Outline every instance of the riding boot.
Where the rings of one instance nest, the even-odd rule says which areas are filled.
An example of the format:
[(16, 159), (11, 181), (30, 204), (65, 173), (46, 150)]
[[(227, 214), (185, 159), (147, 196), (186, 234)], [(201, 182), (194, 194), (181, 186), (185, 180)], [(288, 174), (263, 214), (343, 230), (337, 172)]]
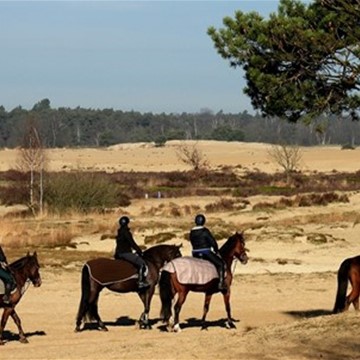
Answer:
[(143, 289), (148, 287), (150, 286), (146, 280), (145, 275), (145, 271), (146, 269), (142, 267), (143, 268), (140, 268), (138, 275), (138, 287), (139, 289)]
[(5, 294), (3, 295), (3, 299), (2, 299), (5, 304), (10, 304), (10, 296), (12, 288), (12, 284), (8, 283), (6, 283), (5, 286)]

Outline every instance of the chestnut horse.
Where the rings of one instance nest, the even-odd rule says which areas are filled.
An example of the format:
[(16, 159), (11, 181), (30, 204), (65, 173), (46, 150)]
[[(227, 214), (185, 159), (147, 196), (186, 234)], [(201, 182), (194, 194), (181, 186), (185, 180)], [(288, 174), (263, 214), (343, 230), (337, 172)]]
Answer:
[[(175, 268), (176, 264), (173, 264), (174, 272), (167, 271), (163, 270), (159, 281), (161, 304), (162, 304), (160, 316), (167, 325), (167, 329), (175, 332), (180, 330), (179, 318), (179, 314), (189, 292), (201, 292), (205, 293), (205, 298), (203, 310), (203, 315), (201, 320), (202, 324), (202, 329), (206, 329), (206, 316), (208, 312), (211, 299), (213, 294), (219, 292), (218, 287), (219, 279), (216, 278), (204, 284), (183, 284), (178, 281)], [(221, 256), (226, 263), (226, 272), (225, 283), (228, 290), (223, 293), (224, 302), (227, 315), (226, 328), (236, 328), (234, 321), (231, 315), (230, 296), (230, 289), (233, 277), (231, 270), (234, 258), (237, 258), (242, 264), (246, 264), (248, 260), (243, 233), (236, 233), (228, 238), (219, 251)], [(170, 326), (170, 319), (172, 316), (172, 300), (177, 293), (178, 298), (174, 308), (174, 320), (172, 326)], [(176, 262), (176, 259), (169, 263), (171, 264)], [(191, 258), (195, 261), (198, 259)]]
[(144, 310), (139, 319), (139, 326), (143, 329), (150, 329), (151, 327), (149, 320), (150, 305), (159, 277), (159, 273), (162, 266), (173, 259), (181, 256), (180, 249), (182, 245), (156, 245), (144, 251), (143, 256), (148, 268), (146, 279), (150, 286), (139, 292), (137, 282), (137, 269), (130, 263), (124, 260), (118, 260), (107, 258), (99, 258), (88, 261), (83, 267), (82, 271), (81, 290), (81, 298), (76, 323), (75, 332), (81, 331), (81, 325), (84, 319), (94, 320), (100, 330), (107, 331), (107, 328), (101, 319), (98, 312), (98, 301), (100, 292), (105, 288), (115, 292), (123, 293), (132, 292), (138, 292), (144, 306)]
[[(356, 310), (359, 310), (360, 281), (360, 256), (355, 256), (357, 257), (348, 258), (343, 261), (340, 266), (338, 270), (337, 277), (337, 291), (335, 305), (332, 313), (338, 313), (347, 310), (352, 303)], [(348, 296), (347, 294), (348, 281), (350, 281), (352, 289)]]
[(28, 253), (26, 256), (19, 259), (9, 265), (9, 267), (14, 277), (16, 284), (16, 290), (11, 293), (10, 298), (10, 303), (6, 305), (3, 301), (3, 295), (0, 295), (0, 308), (4, 308), (1, 320), (0, 329), (0, 345), (4, 345), (3, 336), (3, 332), (10, 315), (17, 326), (19, 333), (19, 338), (21, 343), (29, 343), (21, 326), (21, 321), (15, 310), (16, 306), (19, 302), (27, 289), (27, 283), (30, 282), (36, 287), (41, 286), (41, 279), (39, 271), (40, 266), (39, 265), (36, 252), (32, 255)]

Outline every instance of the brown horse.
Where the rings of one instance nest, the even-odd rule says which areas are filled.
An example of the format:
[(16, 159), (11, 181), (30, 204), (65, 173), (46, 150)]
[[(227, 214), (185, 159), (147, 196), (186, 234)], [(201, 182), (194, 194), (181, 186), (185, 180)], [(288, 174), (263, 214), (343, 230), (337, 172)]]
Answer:
[[(206, 329), (206, 316), (208, 312), (211, 299), (213, 294), (219, 292), (218, 287), (218, 277), (204, 284), (184, 284), (179, 282), (176, 270), (176, 259), (167, 264), (167, 269), (173, 264), (173, 271), (163, 270), (159, 281), (160, 291), (160, 295), (162, 306), (160, 316), (167, 325), (167, 329), (171, 331), (180, 331), (179, 314), (189, 292), (201, 292), (205, 293), (205, 300), (203, 310), (203, 315), (201, 320), (202, 324), (202, 329)], [(234, 235), (230, 236), (220, 249), (220, 255), (226, 263), (226, 272), (225, 283), (227, 287), (227, 291), (223, 295), (227, 315), (226, 328), (235, 328), (234, 320), (231, 315), (230, 298), (230, 289), (233, 277), (231, 270), (234, 257), (237, 258), (242, 264), (246, 264), (248, 260), (243, 233), (236, 232)], [(174, 307), (175, 316), (172, 326), (170, 326), (170, 319), (172, 316), (172, 300), (177, 293), (179, 297)], [(198, 261), (198, 259), (190, 258), (191, 261)]]
[[(356, 310), (359, 310), (360, 281), (360, 256), (355, 256), (357, 257), (348, 258), (343, 261), (340, 266), (338, 270), (337, 277), (337, 285), (338, 283), (335, 305), (332, 313), (338, 313), (347, 310), (352, 303)], [(352, 288), (352, 290), (348, 296), (347, 291), (348, 281), (350, 281)]]
[(115, 260), (107, 258), (99, 258), (89, 261), (83, 266), (82, 273), (82, 293), (76, 323), (75, 333), (81, 331), (81, 325), (84, 319), (94, 320), (100, 330), (107, 331), (107, 328), (101, 319), (98, 312), (98, 301), (100, 292), (105, 288), (120, 293), (137, 292), (144, 305), (144, 310), (139, 319), (139, 327), (143, 329), (150, 329), (151, 327), (149, 320), (150, 305), (159, 277), (159, 271), (164, 264), (181, 255), (180, 249), (182, 245), (156, 245), (144, 251), (143, 256), (148, 268), (146, 279), (150, 286), (142, 291), (138, 292), (137, 278), (137, 270), (133, 265), (124, 260)]
[(32, 255), (28, 253), (26, 256), (19, 259), (9, 265), (9, 267), (13, 275), (16, 282), (16, 290), (10, 295), (10, 304), (5, 304), (3, 301), (3, 295), (0, 295), (0, 308), (4, 308), (1, 320), (0, 329), (0, 345), (4, 345), (3, 336), (3, 332), (10, 315), (18, 328), (20, 341), (22, 343), (29, 343), (21, 326), (21, 321), (15, 310), (16, 306), (19, 302), (27, 289), (27, 283), (30, 282), (36, 287), (41, 286), (41, 279), (39, 271), (40, 266), (39, 265), (36, 252)]

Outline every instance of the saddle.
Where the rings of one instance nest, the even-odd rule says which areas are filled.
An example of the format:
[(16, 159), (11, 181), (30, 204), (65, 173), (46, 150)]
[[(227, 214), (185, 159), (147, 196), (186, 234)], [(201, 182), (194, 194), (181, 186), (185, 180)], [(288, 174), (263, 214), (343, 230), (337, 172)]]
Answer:
[(98, 258), (96, 259), (90, 260), (85, 264), (88, 268), (91, 278), (97, 282), (102, 285), (109, 285), (118, 282), (123, 282), (127, 281), (131, 279), (138, 279), (138, 272), (135, 266), (129, 262), (125, 260), (112, 259), (106, 258)]
[[(0, 295), (4, 295), (5, 293), (5, 284), (3, 280), (1, 278), (0, 281)], [(16, 285), (14, 285), (11, 291), (12, 294), (16, 289)]]
[(216, 279), (219, 277), (215, 266), (209, 261), (202, 259), (192, 257), (188, 256), (185, 256), (174, 259), (166, 264), (162, 269), (166, 271), (172, 273), (176, 273), (177, 279), (179, 283), (186, 284), (197, 284), (202, 285), (207, 283), (214, 279)]

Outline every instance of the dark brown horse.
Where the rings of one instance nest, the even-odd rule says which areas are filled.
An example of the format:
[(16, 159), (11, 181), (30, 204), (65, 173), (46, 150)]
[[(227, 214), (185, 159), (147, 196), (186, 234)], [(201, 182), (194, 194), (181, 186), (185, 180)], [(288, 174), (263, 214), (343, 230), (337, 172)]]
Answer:
[(40, 266), (39, 265), (36, 252), (32, 255), (28, 254), (12, 263), (9, 266), (16, 282), (16, 290), (10, 295), (10, 304), (5, 304), (3, 301), (3, 295), (0, 295), (0, 308), (4, 308), (1, 320), (0, 331), (0, 345), (4, 345), (3, 336), (3, 332), (10, 315), (17, 326), (19, 333), (20, 342), (27, 343), (28, 341), (22, 328), (20, 319), (15, 310), (16, 306), (19, 302), (27, 289), (27, 285), (30, 281), (35, 287), (41, 286), (41, 279), (39, 271)]
[(107, 258), (100, 258), (88, 261), (83, 267), (82, 271), (81, 292), (81, 298), (76, 323), (75, 332), (81, 331), (81, 325), (84, 319), (87, 318), (96, 322), (99, 329), (106, 331), (108, 330), (98, 314), (98, 301), (100, 292), (105, 288), (120, 293), (137, 292), (144, 305), (144, 310), (140, 317), (139, 322), (140, 328), (148, 329), (152, 328), (149, 321), (150, 304), (159, 278), (159, 271), (164, 264), (181, 255), (180, 249), (181, 245), (157, 245), (148, 249), (143, 252), (143, 256), (148, 268), (146, 279), (151, 286), (138, 293), (137, 277), (137, 269), (131, 264), (123, 260), (115, 260)]
[[(347, 310), (352, 303), (356, 310), (359, 310), (360, 281), (360, 256), (355, 256), (357, 257), (348, 258), (343, 261), (340, 266), (338, 270), (337, 277), (337, 292), (335, 304), (333, 312), (338, 313)], [(349, 280), (352, 287), (351, 292), (347, 296), (347, 289)]]
[[(160, 289), (160, 296), (162, 305), (161, 312), (161, 317), (167, 325), (167, 329), (171, 331), (180, 331), (179, 314), (189, 292), (201, 292), (205, 293), (205, 300), (203, 309), (202, 324), (202, 329), (206, 329), (206, 316), (208, 312), (211, 299), (213, 294), (219, 292), (218, 287), (219, 278), (216, 278), (204, 284), (183, 284), (178, 281), (176, 270), (176, 258), (167, 267), (173, 266), (174, 271), (162, 271), (159, 283)], [(227, 315), (226, 328), (235, 328), (234, 320), (231, 315), (230, 298), (230, 289), (233, 277), (231, 270), (234, 258), (239, 259), (242, 264), (246, 264), (248, 260), (243, 233), (236, 233), (230, 236), (220, 249), (220, 255), (226, 263), (226, 269), (227, 267), (225, 282), (228, 290), (223, 295)], [(172, 325), (170, 325), (170, 319), (172, 316), (172, 300), (177, 293), (178, 298), (174, 308), (174, 320)], [(198, 259), (192, 259), (193, 262)]]

